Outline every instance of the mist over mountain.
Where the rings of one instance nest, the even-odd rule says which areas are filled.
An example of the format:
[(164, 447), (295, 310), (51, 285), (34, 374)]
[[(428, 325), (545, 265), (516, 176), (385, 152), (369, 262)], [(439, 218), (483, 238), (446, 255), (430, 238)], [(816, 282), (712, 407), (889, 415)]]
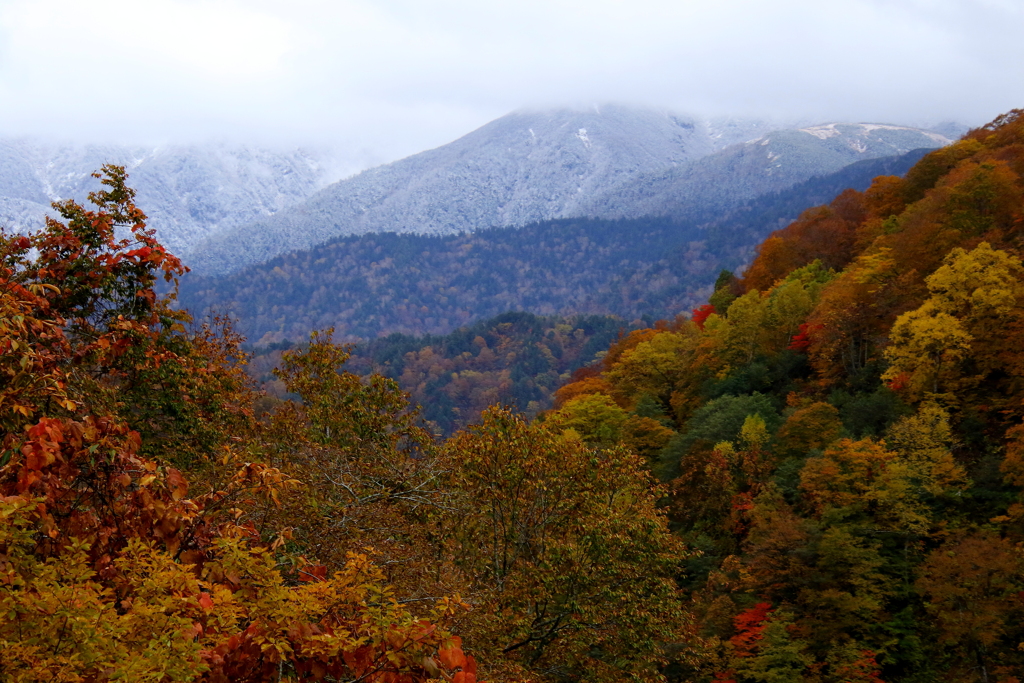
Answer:
[(905, 127), (861, 124), (834, 124), (774, 132), (771, 122), (736, 119), (706, 120), (649, 109), (612, 106), (590, 109), (511, 113), (449, 144), (367, 171), (333, 184), (286, 211), (212, 236), (186, 255), (190, 265), (204, 273), (227, 272), (298, 249), (305, 249), (338, 236), (385, 232), (443, 235), (500, 227), (516, 227), (539, 221), (575, 217), (616, 218), (652, 215), (691, 218), (697, 213), (723, 209), (766, 192), (777, 191), (814, 176), (830, 173), (858, 160), (894, 155), (918, 148), (940, 146), (949, 140), (940, 134)]
[(137, 190), (137, 203), (144, 209), (160, 239), (172, 252), (182, 255), (205, 237), (273, 214), (309, 196), (349, 170), (343, 157), (328, 149), (275, 150), (253, 146), (210, 144), (154, 146), (60, 144), (22, 138), (0, 140), (0, 224), (9, 230), (22, 231), (40, 228), (53, 200), (71, 198), (84, 202), (88, 192), (99, 188), (99, 182), (90, 175), (106, 163), (124, 165), (130, 174), (129, 185)]

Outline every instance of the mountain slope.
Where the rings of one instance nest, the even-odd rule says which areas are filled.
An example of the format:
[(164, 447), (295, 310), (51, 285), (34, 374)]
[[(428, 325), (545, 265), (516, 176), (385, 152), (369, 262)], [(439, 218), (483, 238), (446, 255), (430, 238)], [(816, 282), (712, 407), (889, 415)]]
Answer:
[(334, 327), (342, 338), (373, 338), (390, 332), (445, 334), (453, 329), (513, 309), (544, 315), (613, 314), (631, 320), (644, 315), (669, 318), (705, 300), (721, 268), (736, 268), (747, 260), (754, 245), (808, 207), (829, 199), (848, 187), (865, 189), (875, 176), (903, 173), (925, 153), (925, 149), (899, 157), (860, 162), (829, 176), (813, 179), (788, 190), (748, 202), (706, 224), (663, 217), (622, 220), (568, 219), (447, 236), (383, 233), (338, 238), (311, 250), (294, 252), (223, 277), (211, 278), (191, 273), (182, 279), (178, 301), (200, 317), (217, 311), (238, 316), (237, 329), (256, 344), (303, 340), (312, 329)]
[[(267, 219), (213, 237), (196, 250), (190, 265), (205, 273), (225, 272), (344, 235), (386, 232), (444, 235), (570, 217), (618, 218), (657, 215), (691, 218), (733, 206), (757, 195), (782, 189), (811, 177), (830, 173), (858, 160), (892, 155), (923, 147), (936, 147), (949, 141), (940, 135), (906, 127), (838, 124), (764, 134), (764, 122), (722, 121), (713, 125), (698, 120), (650, 110), (610, 107), (591, 111), (520, 112), (505, 116), (450, 144), (368, 171), (325, 188), (307, 201)], [(739, 139), (760, 135), (755, 142), (734, 144)]]
[[(560, 409), (545, 416), (545, 424), (599, 447), (618, 440), (648, 458), (656, 473), (671, 483), (662, 502), (677, 535), (703, 552), (688, 563), (686, 582), (696, 606), (695, 631), (737, 646), (719, 649), (718, 680), (885, 681), (889, 682), (1014, 680), (1024, 669), (1024, 621), (1021, 615), (1024, 473), (1024, 110), (1014, 110), (923, 159), (901, 179), (881, 178), (861, 196), (845, 195), (812, 210), (762, 243), (742, 283), (723, 282), (706, 310), (689, 322), (633, 332), (609, 347), (600, 366), (578, 374), (556, 393)], [(676, 680), (702, 680), (696, 670)]]
[(292, 210), (214, 238), (200, 248), (190, 265), (207, 272), (230, 270), (339, 236), (377, 232), (409, 232), (423, 234), (449, 234), (493, 227), (520, 226), (541, 220), (584, 215), (589, 198), (640, 174), (680, 166), (768, 128), (763, 121), (722, 120), (713, 126), (694, 118), (648, 109), (608, 106), (597, 109), (515, 113), (504, 116), (451, 143), (363, 173), (330, 186)]
[(938, 147), (952, 142), (940, 134), (913, 128), (873, 124), (826, 124), (800, 129), (775, 131), (759, 138), (735, 145), (691, 163), (640, 175), (604, 193), (593, 197), (581, 207), (584, 215), (620, 218), (659, 215), (686, 217), (696, 213), (717, 211), (755, 196), (784, 189), (814, 176), (826, 175), (860, 160), (904, 154), (915, 149)]
[(85, 199), (86, 193), (97, 188), (99, 183), (89, 175), (106, 162), (126, 166), (140, 206), (144, 207), (162, 242), (177, 254), (185, 255), (204, 237), (272, 214), (305, 198), (339, 176), (341, 160), (328, 151), (295, 150), (282, 151), (246, 146), (204, 145), (151, 147), (107, 145), (58, 145), (27, 139), (0, 139), (0, 224), (11, 230), (21, 231), (39, 228), (53, 200), (63, 198)]

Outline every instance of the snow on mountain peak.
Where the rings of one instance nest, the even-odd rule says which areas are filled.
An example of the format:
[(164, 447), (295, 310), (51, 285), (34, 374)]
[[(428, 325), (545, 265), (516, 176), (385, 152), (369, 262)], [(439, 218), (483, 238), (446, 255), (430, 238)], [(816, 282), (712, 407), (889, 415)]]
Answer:
[(800, 131), (814, 136), (822, 140), (841, 135), (841, 132), (835, 128), (835, 124), (833, 123), (799, 129)]

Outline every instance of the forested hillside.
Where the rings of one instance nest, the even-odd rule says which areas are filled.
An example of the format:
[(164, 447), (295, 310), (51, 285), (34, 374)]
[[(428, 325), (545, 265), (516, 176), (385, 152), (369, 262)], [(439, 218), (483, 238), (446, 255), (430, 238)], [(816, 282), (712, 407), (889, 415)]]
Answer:
[(220, 279), (188, 274), (181, 280), (180, 305), (200, 317), (213, 313), (233, 315), (239, 331), (257, 345), (304, 340), (311, 330), (334, 327), (340, 339), (373, 338), (383, 334), (441, 334), (514, 309), (541, 315), (613, 314), (628, 321), (669, 317), (705, 301), (720, 270), (735, 268), (750, 258), (752, 249), (771, 231), (795, 219), (803, 209), (828, 200), (846, 188), (865, 189), (876, 175), (905, 173), (926, 151), (921, 149), (898, 157), (861, 161), (833, 174), (812, 179), (786, 191), (762, 196), (727, 213), (698, 214), (683, 222), (661, 217), (618, 221), (572, 219), (444, 237), (386, 233), (344, 238), (284, 256)]
[(634, 331), (611, 347), (602, 362), (557, 391), (558, 407), (544, 417), (547, 427), (600, 447), (623, 443), (642, 455), (670, 490), (663, 502), (678, 538), (703, 553), (690, 559), (684, 581), (701, 635), (715, 652), (689, 680), (741, 681), (1017, 681), (1024, 668), (1024, 530), (1022, 522), (1024, 383), (1024, 111), (1017, 110), (925, 157), (905, 177), (879, 176), (865, 193), (848, 191), (764, 240), (743, 280), (722, 280), (710, 303), (664, 327)]
[[(598, 361), (612, 341), (637, 325), (609, 316), (541, 316), (513, 311), (460, 329), (445, 335), (412, 336), (396, 333), (356, 346), (347, 364), (349, 370), (363, 376), (376, 372), (396, 380), (414, 404), (421, 406), (421, 415), (435, 432), (446, 435), (479, 421), (481, 414), (492, 405), (510, 406), (530, 418), (552, 406), (554, 392), (571, 377), (571, 372)], [(284, 382), (274, 376), (273, 371), (292, 344), (284, 343), (255, 348), (248, 367), (250, 373), (269, 394), (281, 398), (287, 396)]]
[[(30, 236), (0, 234), (0, 679), (6, 681), (339, 681), (375, 683), (609, 683), (623, 681), (707, 683), (1020, 683), (1024, 657), (1024, 111), (1016, 110), (919, 161), (904, 177), (881, 175), (863, 192), (849, 189), (767, 236), (741, 279), (722, 272), (706, 302), (686, 314), (617, 336), (602, 354), (580, 340), (611, 333), (600, 318), (577, 318), (571, 330), (520, 313), (431, 343), (471, 369), (497, 350), (539, 358), (560, 348), (570, 363), (585, 362), (555, 394), (556, 406), (531, 420), (499, 406), (447, 439), (435, 438), (393, 378), (349, 372), (350, 350), (322, 331), (281, 352), (274, 375), (291, 401), (260, 395), (246, 371), (242, 341), (222, 319), (197, 325), (154, 287), (185, 272), (148, 229), (121, 167), (106, 167), (89, 209), (69, 200), (55, 206), (60, 217)], [(457, 370), (426, 358), (411, 339), (391, 336), (365, 356), (424, 381)]]
[(670, 534), (649, 475), (635, 455), (624, 449), (595, 450), (499, 408), (490, 409), (480, 423), (441, 443), (425, 430), (395, 382), (378, 375), (365, 379), (341, 369), (349, 354), (326, 335), (314, 335), (303, 350), (286, 353), (276, 374), (299, 402), (266, 403), (243, 372), (239, 338), (223, 327), (188, 329), (189, 315), (172, 310), (152, 289), (157, 280), (178, 278), (184, 269), (152, 236), (119, 167), (107, 167), (91, 210), (69, 201), (56, 206), (61, 219), (28, 236), (0, 234), (0, 662), (3, 681), (362, 681), (373, 683), (658, 679), (669, 658), (681, 664), (697, 661), (697, 646), (675, 578), (690, 553)]

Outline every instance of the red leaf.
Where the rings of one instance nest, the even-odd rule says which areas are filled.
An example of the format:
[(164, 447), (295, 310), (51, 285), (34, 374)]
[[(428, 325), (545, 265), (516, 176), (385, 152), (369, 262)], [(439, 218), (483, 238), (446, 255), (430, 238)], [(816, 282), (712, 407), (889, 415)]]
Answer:
[(716, 313), (714, 306), (710, 304), (705, 304), (695, 309), (693, 309), (691, 319), (701, 331), (704, 329), (704, 324), (707, 319), (711, 315)]
[(886, 384), (889, 389), (895, 391), (899, 391), (905, 388), (910, 379), (910, 375), (905, 372), (898, 375), (892, 379), (887, 381)]
[(762, 633), (765, 627), (764, 622), (771, 611), (771, 604), (766, 602), (758, 604), (734, 617), (734, 625), (738, 633), (729, 640), (734, 647), (736, 656), (743, 657), (750, 656), (759, 641), (762, 637)]

